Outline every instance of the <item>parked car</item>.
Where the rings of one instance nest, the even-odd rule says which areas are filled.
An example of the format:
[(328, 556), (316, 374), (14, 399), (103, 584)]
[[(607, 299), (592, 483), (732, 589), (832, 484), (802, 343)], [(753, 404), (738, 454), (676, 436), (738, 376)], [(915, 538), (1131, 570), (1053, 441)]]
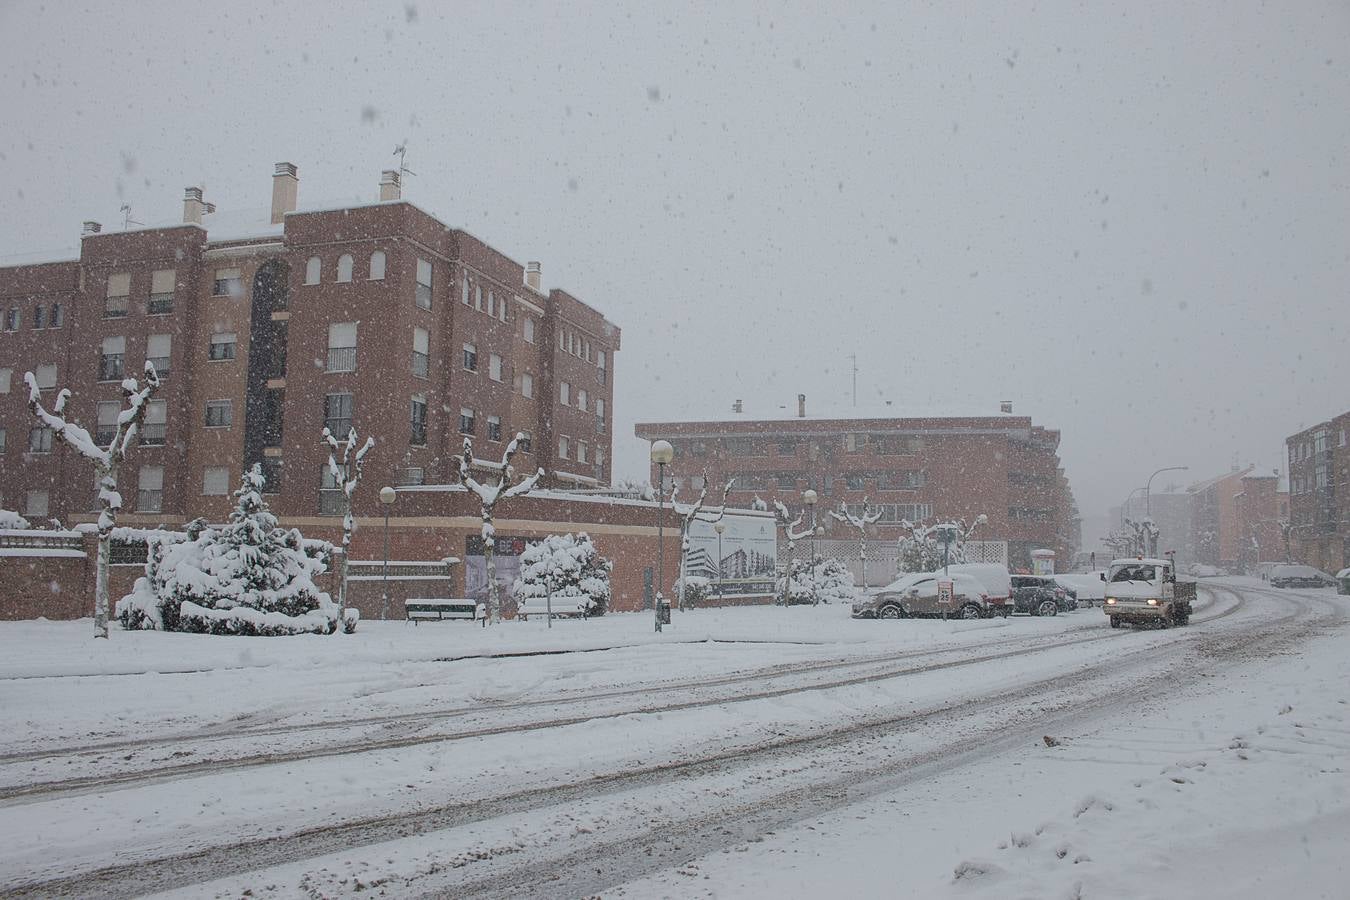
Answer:
[(1093, 572), (1088, 574), (1058, 574), (1054, 576), (1055, 582), (1071, 594), (1078, 605), (1086, 605), (1090, 607), (1095, 604), (1100, 605), (1105, 599), (1105, 585), (1101, 579), (1101, 572)]
[[(946, 615), (970, 619), (993, 616), (994, 608), (989, 602), (989, 595), (982, 583), (969, 574), (953, 572), (945, 576), (941, 572), (929, 573), (911, 573), (882, 588), (873, 589), (854, 603), (853, 618), (897, 619), (913, 616)], [(938, 581), (948, 577), (953, 583), (953, 596), (950, 602), (939, 601)]]
[(1269, 578), (1271, 586), (1279, 588), (1316, 588), (1336, 586), (1336, 580), (1326, 573), (1307, 565), (1276, 565), (1271, 568)]
[(1336, 575), (1338, 594), (1346, 595), (1350, 595), (1350, 567), (1340, 570)]
[(1017, 575), (1012, 577), (1012, 598), (1015, 612), (1041, 616), (1053, 616), (1062, 611), (1069, 611), (1075, 607), (1064, 590), (1049, 577)]
[(969, 575), (977, 579), (986, 589), (990, 606), (994, 608), (994, 613), (1006, 616), (1012, 613), (1011, 586), (1011, 576), (1006, 566), (1001, 564), (977, 563), (964, 563), (948, 566), (949, 571)]

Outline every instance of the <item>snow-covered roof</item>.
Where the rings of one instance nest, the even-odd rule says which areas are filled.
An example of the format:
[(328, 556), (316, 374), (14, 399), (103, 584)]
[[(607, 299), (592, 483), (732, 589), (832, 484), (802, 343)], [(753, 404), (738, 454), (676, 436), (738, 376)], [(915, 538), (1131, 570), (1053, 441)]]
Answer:
[(798, 416), (796, 402), (777, 404), (743, 405), (741, 413), (726, 407), (702, 410), (696, 413), (682, 413), (665, 421), (673, 423), (714, 421), (718, 422), (757, 421), (812, 421), (914, 418), (988, 418), (1027, 419), (1026, 415), (1000, 412), (999, 401), (944, 400), (927, 402), (908, 399), (885, 403), (856, 405), (848, 403), (813, 403), (808, 399), (805, 416)]
[(77, 261), (80, 256), (80, 246), (64, 246), (54, 249), (0, 254), (0, 268), (47, 264), (52, 263)]

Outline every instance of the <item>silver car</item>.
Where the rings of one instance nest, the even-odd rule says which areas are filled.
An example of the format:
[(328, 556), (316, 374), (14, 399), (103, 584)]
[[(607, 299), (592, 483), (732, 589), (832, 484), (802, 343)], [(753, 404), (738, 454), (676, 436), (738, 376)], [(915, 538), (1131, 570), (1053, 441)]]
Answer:
[[(909, 574), (882, 588), (874, 589), (854, 603), (853, 618), (899, 619), (914, 616), (932, 616), (937, 615), (970, 619), (991, 617), (994, 613), (987, 591), (982, 583), (970, 575), (954, 572), (944, 576), (942, 572)], [(954, 583), (950, 600), (939, 596), (939, 582), (946, 579)]]

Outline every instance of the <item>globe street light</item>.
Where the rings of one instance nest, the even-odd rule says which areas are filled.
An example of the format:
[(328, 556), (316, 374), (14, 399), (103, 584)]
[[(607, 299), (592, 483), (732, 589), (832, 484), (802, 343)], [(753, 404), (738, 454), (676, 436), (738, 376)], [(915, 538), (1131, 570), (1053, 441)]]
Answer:
[(815, 563), (817, 530), (815, 508), (818, 501), (817, 491), (808, 488), (802, 495), (803, 502), (811, 512), (811, 534), (812, 538), (809, 564), (811, 572), (813, 606), (817, 601), (815, 579)]
[(659, 633), (662, 629), (662, 587), (664, 575), (663, 554), (663, 523), (664, 477), (665, 466), (673, 460), (674, 449), (670, 442), (665, 440), (658, 440), (652, 443), (650, 450), (650, 458), (658, 467), (658, 561), (656, 583), (656, 591), (654, 599), (655, 617), (655, 631)]
[(381, 618), (387, 620), (389, 616), (389, 596), (388, 587), (389, 565), (389, 520), (391, 508), (397, 497), (394, 487), (386, 486), (379, 491), (379, 498), (384, 507), (384, 555), (383, 578), (383, 590)]
[(723, 604), (724, 599), (723, 592), (723, 580), (724, 576), (723, 571), (722, 536), (725, 530), (725, 523), (719, 519), (714, 525), (714, 529), (717, 534), (718, 540), (718, 558), (717, 567), (718, 589), (718, 603), (719, 609)]

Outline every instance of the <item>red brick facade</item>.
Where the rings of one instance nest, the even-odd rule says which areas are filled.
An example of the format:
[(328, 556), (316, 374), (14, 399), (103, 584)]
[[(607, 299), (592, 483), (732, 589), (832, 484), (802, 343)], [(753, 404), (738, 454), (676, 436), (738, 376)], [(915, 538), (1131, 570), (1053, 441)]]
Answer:
[(1333, 574), (1350, 565), (1350, 411), (1286, 438), (1290, 476), (1291, 540), (1296, 561), (1311, 565)]

